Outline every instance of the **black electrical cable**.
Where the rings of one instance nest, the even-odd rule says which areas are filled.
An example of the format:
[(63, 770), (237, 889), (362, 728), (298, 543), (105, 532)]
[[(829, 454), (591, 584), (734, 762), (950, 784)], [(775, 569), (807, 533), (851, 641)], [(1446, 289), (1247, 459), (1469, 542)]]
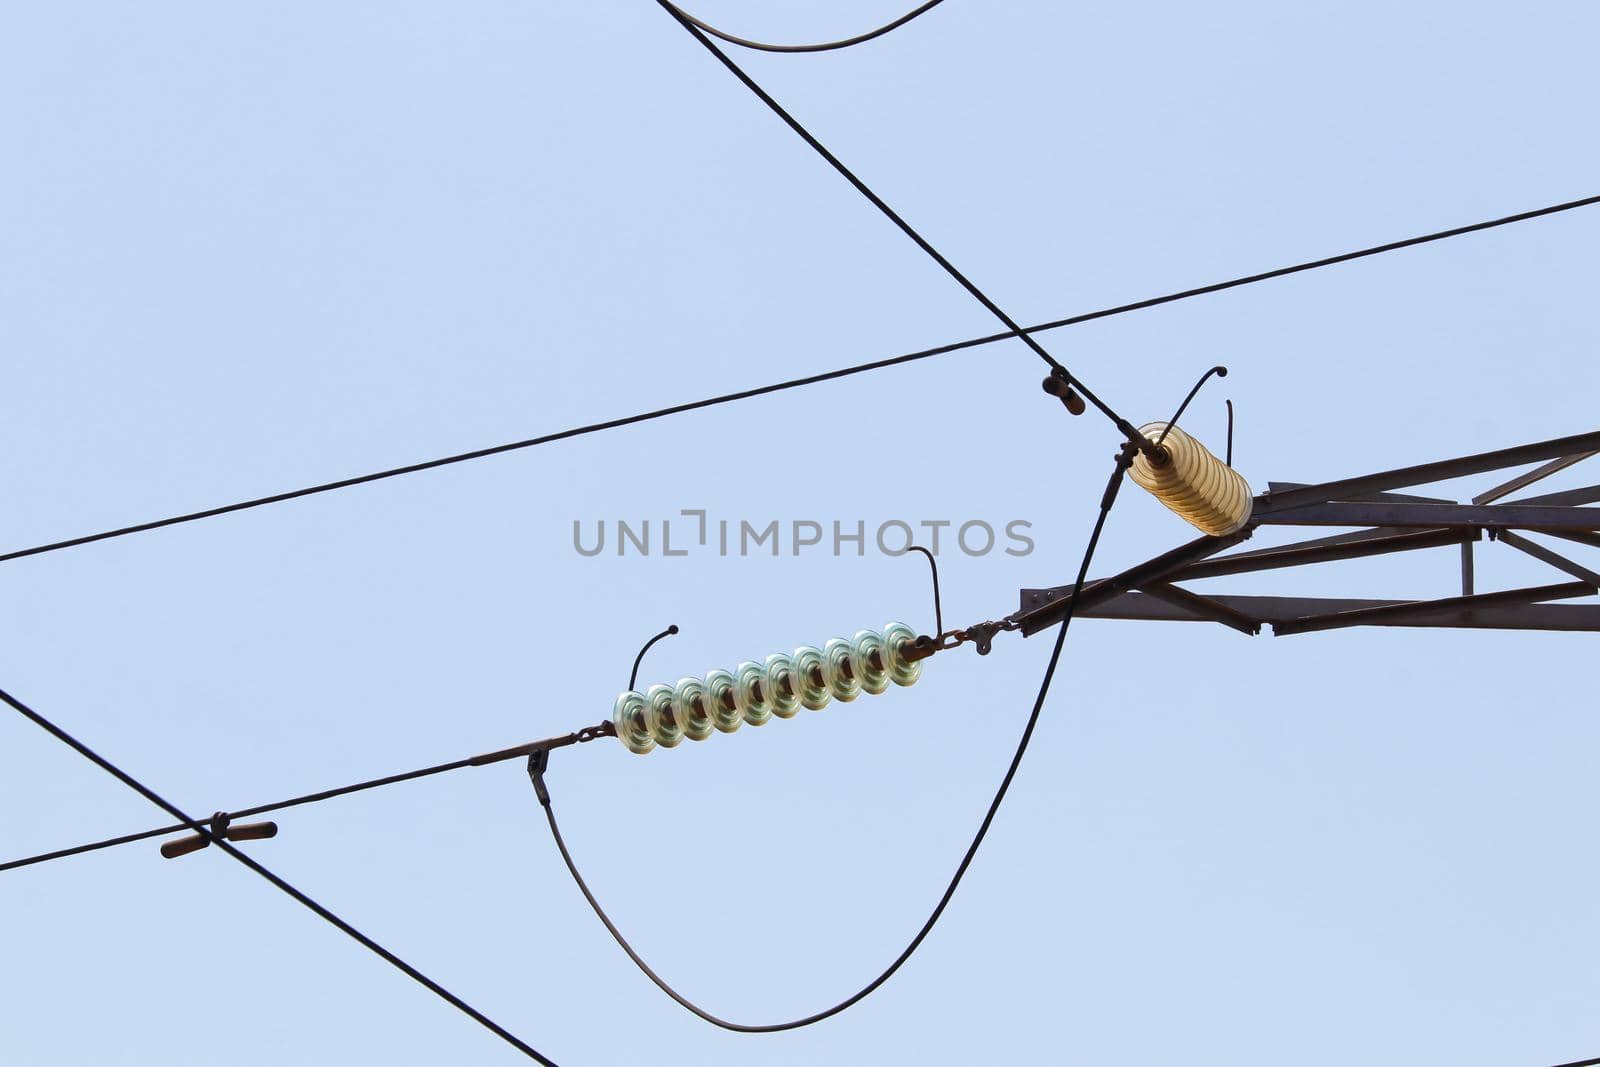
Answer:
[(1599, 204), (1600, 195), (1594, 195), (1514, 214), (1412, 237), (1175, 292), (1097, 311), (1045, 322), (1025, 330), (1031, 334), (1115, 316), (1334, 265), (1500, 227)]
[[(538, 747), (557, 747), (549, 742), (565, 743), (568, 737), (584, 742), (600, 735), (597, 727), (574, 734), (462, 759), (245, 808), (224, 812), (231, 819), (240, 819), (279, 811), (372, 789), (414, 780), (469, 767), (484, 766), (529, 754)], [(0, 864), (0, 873), (51, 861), (168, 835), (189, 829), (187, 823), (177, 823), (12, 860)], [(942, 611), (937, 566), (932, 553), (920, 546), (913, 545), (909, 548), (926, 556), (931, 567), (936, 633), (942, 633)], [(638, 672), (643, 659), (652, 646), (663, 639), (680, 631), (674, 623), (649, 639), (640, 650), (634, 662), (629, 682), (630, 690), (636, 687)]]
[(1147, 444), (1133, 427), (1065, 368), (1013, 319), (890, 206), (694, 24), (686, 19), (668, 0), (656, 0), (660, 6), (772, 111), (881, 212), (1055, 371), (1059, 372), (1091, 403), (1112, 421), (1124, 438), (1142, 445)]
[(500, 1038), (530, 1059), (547, 1067), (558, 1067), (553, 1061), (471, 1005), (371, 938), (318, 902), (225, 840), (213, 837), (213, 844), (347, 935)]
[(588, 904), (628, 957), (659, 989), (685, 1009), (705, 1021), (723, 1029), (744, 1033), (769, 1033), (801, 1028), (820, 1022), (853, 1006), (885, 983), (913, 955), (938, 922), (979, 850), (1022, 762), (1038, 722), (1061, 655), (1072, 614), (1105, 523), (1132, 455), (1130, 448), (1124, 449), (1108, 484), (1074, 584), (1074, 592), (1053, 647), (1034, 705), (1007, 769), (979, 827), (936, 906), (911, 941), (883, 972), (851, 996), (824, 1010), (788, 1022), (753, 1025), (732, 1022), (711, 1014), (678, 992), (648, 965), (614, 924), (584, 880), (562, 836), (547, 793), (539, 793), (553, 839), (573, 879)]
[(29, 866), (175, 833), (189, 828), (185, 822), (84, 844), (26, 857), (0, 864), (0, 872)]
[[(362, 791), (412, 780), (480, 764), (468, 758), (275, 802), (225, 813), (231, 818), (243, 818), (325, 800)], [(0, 872), (179, 832), (191, 828), (185, 822), (160, 827), (15, 860), (0, 864)]]
[(1167, 422), (1154, 444), (1159, 448), (1164, 442), (1171, 429), (1176, 425), (1189, 405), (1207, 380), (1213, 375), (1220, 377), (1226, 377), (1228, 373), (1226, 366), (1217, 365), (1208, 369), (1193, 386), (1172, 417)]
[(749, 49), (777, 53), (814, 53), (845, 49), (883, 36), (908, 23), (940, 4), (945, 0), (928, 0), (916, 8), (890, 22), (873, 30), (855, 36), (827, 42), (808, 44), (773, 44), (735, 36), (700, 19), (674, 4), (667, 5), (675, 15), (725, 42)]
[(520, 450), (669, 416), (962, 351), (1002, 341), (1130, 313), (1285, 276), (1599, 204), (1598, 195), (1266, 271), (1037, 324), (1018, 330), (1009, 330), (798, 378), (555, 432), (549, 434), (324, 483), (216, 507), (7, 552), (0, 554), (0, 563), (176, 525)]
[(198, 511), (45, 544), (0, 554), (0, 563), (77, 546), (204, 519), (534, 447), (669, 416), (858, 374), (982, 345), (1009, 335), (996, 335), (928, 349), (830, 371), (558, 431), (523, 440), (511, 442), (269, 495)]
[(154, 804), (182, 821), (182, 826), (200, 835), (297, 901), (530, 1058), (549, 1067), (556, 1067), (554, 1062), (448, 990), (316, 901), (226, 841), (211, 834), (208, 828), (52, 722), (5, 691), (0, 689), (0, 700)]
[[(367, 790), (410, 781), (469, 767), (482, 767), (529, 755), (534, 751), (593, 740), (606, 734), (603, 724), (573, 733), (483, 754), (241, 809), (223, 812), (231, 819), (239, 819), (319, 802)], [(179, 832), (191, 828), (184, 822), (155, 828), (6, 862), (0, 865), (0, 872)]]

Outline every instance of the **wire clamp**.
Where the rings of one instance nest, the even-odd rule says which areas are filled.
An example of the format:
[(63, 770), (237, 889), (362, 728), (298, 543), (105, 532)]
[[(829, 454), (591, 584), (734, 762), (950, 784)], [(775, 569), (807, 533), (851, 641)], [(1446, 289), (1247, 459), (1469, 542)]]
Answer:
[(544, 778), (544, 774), (548, 767), (550, 750), (546, 748), (540, 748), (530, 754), (527, 766), (527, 772), (541, 806), (549, 808), (551, 800)]
[(160, 853), (164, 858), (173, 859), (207, 847), (215, 840), (237, 841), (270, 839), (278, 835), (277, 823), (269, 821), (245, 824), (234, 824), (228, 812), (219, 811), (214, 813), (208, 821), (206, 829), (160, 845)]
[(1072, 377), (1062, 369), (1058, 367), (1043, 379), (1042, 387), (1045, 392), (1058, 398), (1070, 413), (1075, 416), (1083, 414), (1086, 409), (1085, 401), (1072, 387)]

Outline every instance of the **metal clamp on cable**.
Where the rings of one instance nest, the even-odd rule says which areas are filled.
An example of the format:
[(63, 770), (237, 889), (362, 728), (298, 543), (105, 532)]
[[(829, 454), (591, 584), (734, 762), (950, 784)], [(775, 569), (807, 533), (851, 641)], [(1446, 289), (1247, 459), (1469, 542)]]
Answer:
[(618, 736), (614, 722), (607, 720), (598, 724), (583, 728), (571, 734), (541, 742), (526, 750), (528, 754), (527, 772), (542, 806), (549, 807), (551, 799), (544, 780), (544, 774), (548, 767), (551, 750), (576, 743), (585, 743), (602, 738)]
[(1082, 415), (1086, 409), (1085, 400), (1072, 388), (1071, 377), (1061, 370), (1054, 370), (1043, 379), (1042, 387), (1045, 392), (1058, 398), (1073, 416)]
[(206, 832), (199, 832), (162, 844), (160, 850), (162, 856), (169, 859), (176, 858), (209, 846), (213, 840), (225, 840), (234, 841), (271, 839), (279, 833), (277, 824), (271, 821), (243, 824), (232, 824), (229, 813), (219, 811), (212, 815)]
[(528, 752), (527, 771), (541, 805), (548, 808), (552, 801), (544, 780), (544, 774), (548, 767), (550, 754), (553, 749), (575, 743), (585, 743), (601, 738), (618, 736), (614, 722), (607, 720), (598, 724), (580, 729), (574, 733), (539, 744)]
[[(1042, 380), (1042, 388), (1047, 394), (1057, 397), (1073, 416), (1081, 415), (1086, 409), (1086, 402), (1073, 385), (1073, 378), (1061, 368), (1056, 368)], [(1129, 422), (1107, 409), (1118, 429), (1131, 447), (1144, 453), (1153, 466), (1161, 466), (1167, 462), (1167, 455), (1159, 441), (1153, 442), (1142, 435)]]
[(551, 798), (544, 780), (544, 774), (548, 767), (550, 751), (546, 749), (539, 749), (530, 754), (527, 766), (527, 771), (541, 806), (548, 808), (551, 803)]

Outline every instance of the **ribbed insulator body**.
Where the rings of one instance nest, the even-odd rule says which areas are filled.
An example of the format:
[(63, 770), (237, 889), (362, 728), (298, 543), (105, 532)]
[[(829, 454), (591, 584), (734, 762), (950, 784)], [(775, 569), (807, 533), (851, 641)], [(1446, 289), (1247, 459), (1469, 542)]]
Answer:
[[(1161, 467), (1153, 466), (1142, 452), (1135, 458), (1129, 472), (1131, 478), (1168, 508), (1205, 533), (1216, 537), (1236, 532), (1250, 520), (1253, 504), (1252, 492), (1244, 478), (1180, 428), (1173, 425), (1162, 443), (1171, 460)], [(1167, 423), (1153, 422), (1141, 427), (1139, 432), (1151, 441), (1157, 440), (1167, 428)]]
[(789, 719), (803, 706), (816, 711), (833, 701), (851, 702), (860, 694), (880, 695), (892, 684), (909, 687), (921, 676), (922, 661), (907, 657), (917, 634), (904, 624), (890, 622), (881, 633), (863, 630), (850, 640), (835, 638), (821, 649), (803, 645), (792, 654), (775, 653), (762, 664), (743, 662), (732, 672), (717, 670), (707, 674), (704, 681), (688, 676), (674, 686), (658, 685), (621, 694), (615, 702), (613, 720), (618, 738), (631, 751), (641, 754), (678, 745), (683, 739), (706, 740), (716, 732), (732, 733), (743, 724), (760, 726), (775, 716)]

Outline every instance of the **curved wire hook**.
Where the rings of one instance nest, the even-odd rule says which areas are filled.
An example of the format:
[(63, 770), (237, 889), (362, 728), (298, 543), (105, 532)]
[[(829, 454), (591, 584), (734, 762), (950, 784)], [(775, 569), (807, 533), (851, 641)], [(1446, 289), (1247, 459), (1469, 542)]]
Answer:
[(935, 557), (928, 549), (917, 545), (909, 545), (906, 551), (915, 551), (924, 555), (928, 560), (931, 568), (936, 624), (935, 635), (941, 635), (945, 632), (942, 623), (942, 612), (939, 579)]
[(1213, 373), (1219, 377), (1226, 377), (1228, 373), (1226, 366), (1217, 365), (1206, 371), (1195, 384), (1177, 410), (1173, 417), (1169, 420), (1155, 443), (1155, 447), (1160, 447), (1171, 428), (1175, 425), (1200, 389)]
[(1234, 409), (1231, 399), (1225, 400), (1228, 419), (1227, 424), (1226, 465), (1232, 468), (1234, 423)]
[(775, 53), (812, 53), (843, 49), (867, 42), (889, 33), (939, 5), (944, 0), (927, 0), (919, 6), (889, 23), (867, 32), (843, 39), (811, 44), (775, 44), (739, 37), (713, 26), (670, 2), (665, 5), (679, 18), (705, 32), (726, 42), (746, 48)]
[(679, 628), (676, 624), (672, 624), (664, 630), (650, 638), (640, 650), (634, 662), (629, 682), (629, 690), (635, 690), (637, 677), (643, 658), (650, 648), (665, 637), (679, 633)]

